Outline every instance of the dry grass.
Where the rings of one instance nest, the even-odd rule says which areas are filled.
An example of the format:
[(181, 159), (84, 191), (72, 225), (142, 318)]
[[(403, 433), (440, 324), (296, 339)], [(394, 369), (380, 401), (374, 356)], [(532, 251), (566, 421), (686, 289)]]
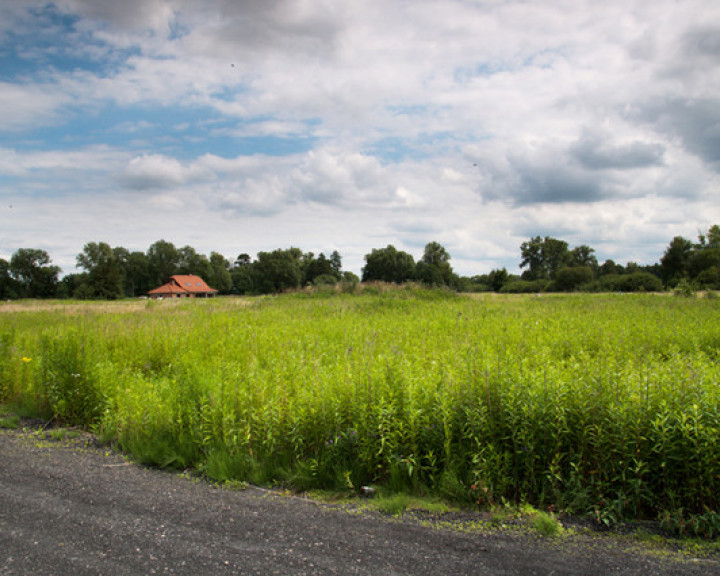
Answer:
[[(203, 303), (207, 304), (213, 301), (209, 299), (170, 299), (158, 300), (136, 299), (126, 299), (115, 301), (84, 301), (52, 300), (27, 300), (0, 302), (0, 314), (7, 313), (32, 312), (43, 312), (47, 311), (63, 313), (67, 315), (77, 315), (142, 312), (151, 306), (163, 309), (168, 309), (179, 305), (183, 303), (194, 302), (199, 305)], [(247, 306), (252, 302), (251, 298), (230, 296), (221, 298), (223, 305)]]

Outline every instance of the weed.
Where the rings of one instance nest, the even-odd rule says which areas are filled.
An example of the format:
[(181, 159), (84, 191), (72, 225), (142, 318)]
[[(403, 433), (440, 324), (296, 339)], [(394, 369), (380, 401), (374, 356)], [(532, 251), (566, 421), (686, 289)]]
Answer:
[(374, 502), (380, 512), (388, 515), (397, 516), (403, 513), (407, 508), (410, 503), (410, 498), (405, 492), (379, 498)]
[(544, 536), (548, 537), (557, 536), (563, 532), (562, 524), (552, 515), (545, 512), (540, 511), (531, 516), (531, 525), (535, 531)]

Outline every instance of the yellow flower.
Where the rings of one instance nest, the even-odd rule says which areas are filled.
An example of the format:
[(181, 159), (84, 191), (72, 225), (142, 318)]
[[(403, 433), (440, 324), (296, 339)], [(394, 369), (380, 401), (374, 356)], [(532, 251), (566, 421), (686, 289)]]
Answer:
[(32, 358), (27, 357), (23, 357), (22, 360), (22, 362), (26, 363), (31, 362)]

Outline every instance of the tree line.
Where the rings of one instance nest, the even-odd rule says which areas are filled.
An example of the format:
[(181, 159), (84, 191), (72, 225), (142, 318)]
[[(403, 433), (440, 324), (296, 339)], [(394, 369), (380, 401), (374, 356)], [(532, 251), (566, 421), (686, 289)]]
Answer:
[(38, 298), (112, 299), (141, 296), (164, 283), (174, 274), (196, 274), (222, 294), (262, 294), (275, 293), (307, 286), (346, 285), (377, 281), (397, 283), (413, 282), (465, 292), (493, 291), (510, 293), (556, 291), (657, 291), (682, 285), (695, 289), (720, 289), (720, 226), (714, 225), (695, 242), (679, 236), (673, 238), (659, 262), (648, 266), (630, 262), (623, 266), (609, 259), (600, 264), (593, 248), (583, 245), (572, 248), (563, 240), (547, 236), (535, 236), (520, 245), (520, 275), (509, 274), (505, 268), (470, 277), (457, 275), (452, 268), (448, 251), (438, 242), (428, 242), (418, 262), (413, 256), (390, 245), (375, 249), (365, 255), (361, 279), (352, 272), (342, 270), (342, 258), (338, 252), (314, 254), (294, 247), (258, 253), (255, 259), (243, 252), (232, 262), (219, 253), (200, 254), (191, 246), (178, 247), (164, 240), (157, 241), (145, 251), (131, 251), (102, 242), (88, 242), (76, 257), (77, 267), (83, 271), (60, 276), (61, 270), (44, 250), (23, 248), (16, 251), (9, 260), (0, 259), (0, 299)]

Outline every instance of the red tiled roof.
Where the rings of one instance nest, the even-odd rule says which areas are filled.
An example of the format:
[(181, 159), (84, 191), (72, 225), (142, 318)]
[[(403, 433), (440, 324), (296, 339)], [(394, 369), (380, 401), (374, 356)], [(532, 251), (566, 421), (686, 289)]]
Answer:
[(203, 279), (195, 275), (175, 275), (170, 278), (170, 283), (175, 283), (189, 293), (201, 293), (216, 292), (218, 291), (208, 286)]
[(167, 283), (147, 293), (151, 295), (174, 294), (213, 294), (219, 292), (209, 286), (199, 276), (191, 275), (173, 275)]

